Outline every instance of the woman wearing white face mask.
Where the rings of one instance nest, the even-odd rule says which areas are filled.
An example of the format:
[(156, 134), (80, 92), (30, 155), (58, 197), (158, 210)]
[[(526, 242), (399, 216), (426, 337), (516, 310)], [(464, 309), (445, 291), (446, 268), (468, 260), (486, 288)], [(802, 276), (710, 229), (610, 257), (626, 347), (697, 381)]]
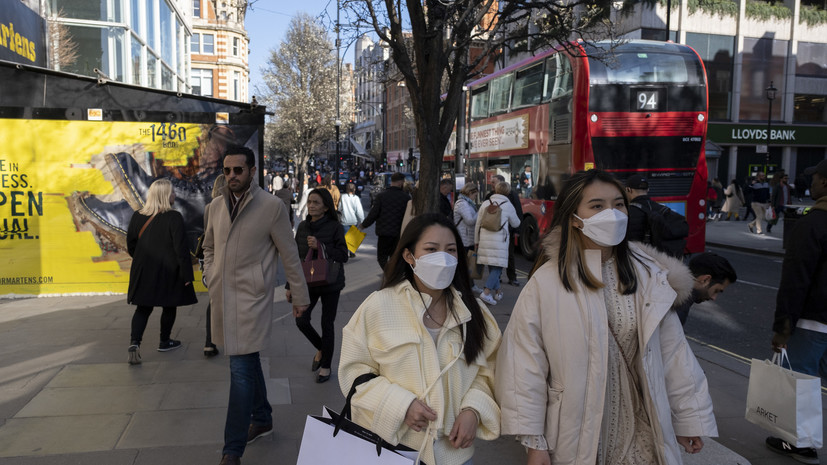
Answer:
[(572, 175), (557, 198), (551, 231), (544, 241), (544, 251), (516, 304), (499, 350), (495, 392), (502, 409), (502, 433), (516, 435), (528, 451), (527, 464), (575, 463), (580, 464), (681, 464), (679, 446), (694, 454), (703, 448), (702, 436), (716, 436), (717, 432), (706, 380), (684, 336), (679, 319), (670, 306), (691, 296), (692, 276), (680, 261), (645, 246), (625, 241), (628, 205), (623, 186), (608, 173), (593, 170)]
[(498, 325), (490, 313), (473, 295), (460, 236), (451, 220), (440, 214), (424, 214), (413, 218), (403, 232), (396, 250), (386, 267), (382, 289), (370, 295), (355, 313), (343, 331), (341, 358), (338, 372), (340, 387), (346, 396), (357, 377), (369, 373), (379, 375), (358, 387), (352, 401), (353, 420), (370, 429), (392, 444), (400, 443), (420, 451), (422, 461), (430, 465), (461, 465), (469, 463), (474, 453), (474, 438), (490, 440), (499, 436), (499, 409), (492, 394), (495, 353), (501, 337)]

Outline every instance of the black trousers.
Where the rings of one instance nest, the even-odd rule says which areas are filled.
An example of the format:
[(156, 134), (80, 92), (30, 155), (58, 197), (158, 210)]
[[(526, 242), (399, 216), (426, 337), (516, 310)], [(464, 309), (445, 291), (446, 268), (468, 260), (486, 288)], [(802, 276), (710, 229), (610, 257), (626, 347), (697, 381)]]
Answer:
[(208, 301), (208, 305), (206, 309), (206, 336), (205, 347), (209, 347), (213, 346), (211, 335), (211, 305)]
[[(295, 319), (297, 325), (299, 329), (317, 350), (322, 352), (320, 367), (329, 369), (331, 366), (335, 344), (335, 333), (334, 324), (341, 290), (319, 293), (309, 288), (310, 298), (310, 305), (301, 316)], [(321, 337), (311, 324), (311, 317), (312, 311), (320, 298), (322, 305), (322, 313), (321, 322), (322, 334)]]
[(517, 276), (516, 272), (514, 255), (515, 253), (514, 237), (515, 231), (512, 231), (509, 237), (508, 256), (508, 264), (506, 270), (506, 275), (510, 283), (517, 280)]
[[(131, 331), (131, 343), (140, 345), (142, 337), (147, 325), (149, 317), (152, 312), (154, 307), (148, 306), (137, 306), (132, 318)], [(170, 339), (171, 331), (175, 321), (177, 313), (177, 307), (163, 307), (160, 323), (161, 324), (160, 333), (160, 341), (167, 341)]]
[(394, 236), (378, 236), (377, 245), (377, 260), (381, 268), (384, 270), (385, 266), (388, 262), (390, 257), (394, 252), (400, 237)]

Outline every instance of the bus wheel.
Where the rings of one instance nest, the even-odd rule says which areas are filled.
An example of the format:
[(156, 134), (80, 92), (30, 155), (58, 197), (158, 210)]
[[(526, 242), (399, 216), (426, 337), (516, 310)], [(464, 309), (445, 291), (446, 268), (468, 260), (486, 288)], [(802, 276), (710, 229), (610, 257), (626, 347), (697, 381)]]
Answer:
[(536, 220), (530, 215), (523, 218), (520, 228), (519, 246), (521, 254), (527, 259), (533, 261), (536, 257), (538, 251), (535, 247), (539, 248), (540, 244), (538, 243), (539, 237), (539, 229)]

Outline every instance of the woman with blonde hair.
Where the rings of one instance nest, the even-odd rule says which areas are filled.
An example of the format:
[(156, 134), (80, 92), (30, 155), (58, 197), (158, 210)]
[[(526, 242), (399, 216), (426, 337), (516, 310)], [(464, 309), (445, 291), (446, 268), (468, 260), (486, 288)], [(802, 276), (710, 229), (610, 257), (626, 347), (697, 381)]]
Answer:
[(128, 364), (141, 364), (140, 345), (149, 317), (155, 305), (162, 307), (160, 340), (158, 351), (164, 352), (179, 348), (182, 342), (170, 338), (178, 307), (198, 303), (192, 286), (193, 269), (187, 244), (183, 218), (181, 214), (172, 208), (175, 198), (171, 182), (166, 179), (158, 179), (150, 186), (144, 206), (132, 216), (127, 233), (127, 248), (132, 260), (128, 290), (127, 302), (137, 306), (132, 319), (130, 345), (128, 349)]
[(701, 437), (718, 435), (706, 378), (685, 338), (678, 315), (670, 308), (690, 297), (694, 281), (690, 272), (680, 261), (643, 244), (626, 240), (628, 202), (622, 185), (607, 172), (592, 170), (574, 174), (566, 183), (556, 201), (551, 231), (543, 241), (544, 251), (515, 306), (498, 353), (495, 391), (502, 410), (502, 434), (515, 435), (528, 450), (527, 464), (548, 465), (552, 463), (681, 465), (680, 445), (689, 453), (697, 453), (704, 447)]

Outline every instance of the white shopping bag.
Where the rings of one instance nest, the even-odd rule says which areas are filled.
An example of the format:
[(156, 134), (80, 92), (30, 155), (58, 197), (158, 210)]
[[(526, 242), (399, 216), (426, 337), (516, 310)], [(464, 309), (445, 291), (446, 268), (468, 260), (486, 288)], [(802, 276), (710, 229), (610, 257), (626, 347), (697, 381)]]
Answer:
[[(378, 437), (368, 430), (361, 427), (345, 418), (341, 419), (341, 428), (334, 437), (335, 424), (339, 419), (339, 415), (326, 409), (325, 415), (320, 416), (308, 416), (303, 435), (297, 465), (410, 465), (414, 464), (414, 459), (407, 458), (396, 451), (389, 449), (387, 443), (382, 443), (378, 449), (376, 442)], [(415, 458), (417, 452), (413, 451)]]
[(752, 359), (747, 399), (746, 419), (796, 447), (804, 447), (821, 448), (823, 440), (821, 385), (820, 378), (792, 371), (782, 366), (782, 360), (787, 358), (786, 350), (782, 349), (781, 355), (775, 353), (772, 360), (764, 360)]

